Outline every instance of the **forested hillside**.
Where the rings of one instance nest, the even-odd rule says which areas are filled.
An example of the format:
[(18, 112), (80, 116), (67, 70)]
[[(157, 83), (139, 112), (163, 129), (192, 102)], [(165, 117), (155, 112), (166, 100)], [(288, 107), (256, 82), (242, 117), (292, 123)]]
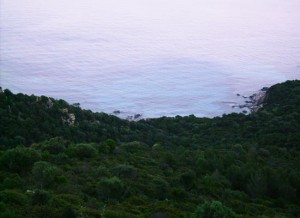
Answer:
[(0, 217), (105, 217), (109, 218), (142, 217), (157, 218), (180, 217), (204, 218), (253, 217), (300, 217), (300, 80), (274, 85), (268, 90), (264, 107), (256, 113), (248, 115), (234, 113), (213, 118), (199, 118), (192, 115), (185, 117), (178, 116), (143, 120), (136, 122), (123, 120), (111, 115), (81, 109), (79, 104), (70, 105), (63, 100), (57, 100), (44, 96), (13, 94), (8, 89), (0, 93)]

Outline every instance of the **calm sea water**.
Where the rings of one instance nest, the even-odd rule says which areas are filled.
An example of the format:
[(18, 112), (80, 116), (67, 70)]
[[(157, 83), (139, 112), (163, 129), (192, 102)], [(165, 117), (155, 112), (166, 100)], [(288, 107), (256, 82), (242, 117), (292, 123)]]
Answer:
[(256, 91), (262, 87), (290, 79), (300, 79), (300, 0), (53, 0), (49, 1), (33, 0), (0, 0), (0, 86), (18, 92), (63, 98), (71, 103), (80, 102), (83, 108), (110, 113), (115, 110), (121, 110), (123, 117), (131, 114), (140, 113), (145, 117), (173, 116), (194, 114), (198, 116), (214, 116), (235, 111), (231, 105), (242, 100), (236, 96), (236, 92), (247, 95)]

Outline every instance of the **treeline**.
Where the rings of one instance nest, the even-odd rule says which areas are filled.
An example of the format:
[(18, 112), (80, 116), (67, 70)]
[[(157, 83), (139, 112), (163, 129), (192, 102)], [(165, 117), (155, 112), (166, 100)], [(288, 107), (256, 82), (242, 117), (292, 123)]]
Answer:
[[(256, 113), (248, 115), (234, 113), (214, 118), (198, 118), (192, 115), (185, 117), (165, 117), (131, 122), (109, 115), (81, 109), (78, 104), (70, 105), (64, 101), (41, 96), (14, 94), (5, 89), (0, 95), (0, 217), (185, 217), (300, 217), (300, 150), (300, 81), (296, 80), (272, 86), (268, 91), (265, 107)], [(75, 117), (75, 121), (69, 121), (72, 113)]]

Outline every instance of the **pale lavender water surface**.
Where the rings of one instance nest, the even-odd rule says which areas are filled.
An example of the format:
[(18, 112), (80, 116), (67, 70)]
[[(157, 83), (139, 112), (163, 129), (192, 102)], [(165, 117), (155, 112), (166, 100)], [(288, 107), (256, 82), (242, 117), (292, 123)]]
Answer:
[(300, 79), (300, 0), (294, 0), (80, 0), (0, 0), (0, 55), (0, 86), (19, 92), (62, 98), (72, 103), (80, 102), (82, 107), (109, 113), (117, 109), (124, 112), (123, 116), (130, 114), (141, 113), (145, 117), (173, 116), (178, 115), (214, 116), (238, 110), (231, 108), (232, 102), (240, 101), (236, 93), (247, 95), (265, 86), (291, 79)]

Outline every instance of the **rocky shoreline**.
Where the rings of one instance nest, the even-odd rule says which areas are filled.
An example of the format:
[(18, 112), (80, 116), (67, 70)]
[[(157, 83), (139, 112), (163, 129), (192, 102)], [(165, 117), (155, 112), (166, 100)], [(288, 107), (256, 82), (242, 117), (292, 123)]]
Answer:
[(242, 96), (239, 94), (236, 95), (244, 98), (245, 100), (245, 104), (241, 104), (232, 106), (233, 108), (237, 107), (246, 110), (243, 110), (243, 113), (247, 114), (249, 110), (250, 112), (251, 113), (256, 112), (260, 109), (264, 107), (266, 101), (267, 95), (267, 93), (269, 89), (268, 87), (264, 87), (256, 93), (255, 93), (250, 96)]
[[(242, 109), (242, 113), (247, 114), (255, 113), (256, 112), (260, 109), (264, 107), (266, 103), (267, 93), (269, 89), (268, 87), (264, 87), (257, 92), (249, 96), (245, 96), (240, 94), (236, 94), (237, 96), (243, 98), (245, 103), (241, 104), (236, 104), (231, 107), (233, 108), (238, 108)], [(127, 120), (130, 121), (138, 121), (142, 119), (144, 119), (143, 115), (138, 113), (139, 114), (128, 115), (130, 114), (123, 111), (117, 110), (116, 110), (111, 113), (111, 114)], [(235, 102), (230, 102), (233, 103), (237, 103)]]

